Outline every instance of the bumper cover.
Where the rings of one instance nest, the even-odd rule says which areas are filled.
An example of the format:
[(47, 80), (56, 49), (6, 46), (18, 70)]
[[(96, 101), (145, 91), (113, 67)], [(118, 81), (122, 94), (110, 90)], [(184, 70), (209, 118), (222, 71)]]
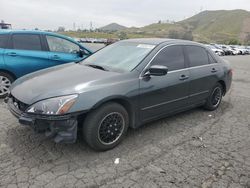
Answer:
[(76, 114), (70, 114), (59, 116), (54, 116), (38, 115), (28, 114), (19, 110), (18, 105), (17, 105), (13, 102), (12, 98), (7, 98), (9, 99), (5, 99), (5, 101), (8, 105), (9, 109), (12, 114), (18, 118), (20, 124), (31, 127), (35, 132), (40, 133), (45, 133), (45, 136), (49, 138), (53, 138), (56, 143), (72, 143), (76, 142), (77, 136), (77, 129), (78, 125), (77, 116)]

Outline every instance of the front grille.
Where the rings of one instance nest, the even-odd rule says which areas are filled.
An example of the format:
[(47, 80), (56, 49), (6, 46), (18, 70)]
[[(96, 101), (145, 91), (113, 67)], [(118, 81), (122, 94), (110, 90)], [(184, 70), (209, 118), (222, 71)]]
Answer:
[(13, 103), (15, 107), (19, 109), (20, 111), (24, 112), (28, 107), (28, 105), (20, 101), (14, 97), (12, 96), (9, 97), (11, 98)]

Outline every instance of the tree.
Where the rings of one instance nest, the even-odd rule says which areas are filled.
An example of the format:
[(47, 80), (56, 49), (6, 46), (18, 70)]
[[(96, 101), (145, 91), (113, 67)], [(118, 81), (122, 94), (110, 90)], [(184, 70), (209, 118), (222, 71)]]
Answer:
[(168, 37), (172, 39), (180, 39), (189, 40), (193, 40), (193, 35), (191, 30), (178, 31), (176, 30), (170, 30), (168, 34)]
[(182, 39), (187, 40), (191, 40), (192, 41), (193, 40), (193, 36), (192, 31), (188, 31), (184, 33)]
[(236, 39), (232, 39), (227, 43), (230, 45), (237, 45), (241, 43)]
[(128, 39), (128, 37), (126, 33), (124, 32), (120, 32), (118, 35), (121, 40)]
[(179, 39), (180, 37), (180, 36), (178, 32), (179, 31), (174, 30), (170, 30), (168, 34), (168, 37), (172, 39)]
[(60, 32), (64, 32), (65, 30), (65, 28), (61, 26), (57, 28), (59, 29), (56, 31)]
[(250, 45), (250, 34), (249, 32), (245, 38), (245, 43), (246, 45)]

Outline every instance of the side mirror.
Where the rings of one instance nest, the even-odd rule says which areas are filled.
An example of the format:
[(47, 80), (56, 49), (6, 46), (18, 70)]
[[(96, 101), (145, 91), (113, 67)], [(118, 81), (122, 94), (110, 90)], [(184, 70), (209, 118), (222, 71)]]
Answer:
[(163, 76), (167, 74), (168, 72), (168, 68), (166, 66), (160, 65), (152, 65), (144, 75), (147, 76)]
[(89, 55), (84, 49), (80, 49), (79, 52), (79, 56), (82, 57)]

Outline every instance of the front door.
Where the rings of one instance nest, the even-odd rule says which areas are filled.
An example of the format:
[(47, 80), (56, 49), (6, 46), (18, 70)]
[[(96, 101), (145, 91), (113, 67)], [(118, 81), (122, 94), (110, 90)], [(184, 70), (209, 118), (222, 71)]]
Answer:
[(52, 64), (58, 65), (70, 62), (74, 62), (86, 58), (84, 57), (80, 57), (79, 53), (80, 51), (80, 46), (66, 39), (55, 36), (50, 35), (46, 35), (46, 39), (48, 46), (49, 50), (48, 55), (49, 53), (49, 58)]
[(167, 75), (163, 76), (151, 76), (150, 78), (142, 77), (140, 80), (140, 96), (139, 100), (140, 108), (140, 117), (142, 122), (144, 122), (161, 116), (172, 112), (177, 111), (187, 106), (188, 97), (189, 79), (189, 71), (186, 67), (184, 55), (183, 48), (182, 46), (169, 46), (162, 49), (151, 62), (149, 66), (156, 65), (163, 65), (167, 67), (169, 71)]

